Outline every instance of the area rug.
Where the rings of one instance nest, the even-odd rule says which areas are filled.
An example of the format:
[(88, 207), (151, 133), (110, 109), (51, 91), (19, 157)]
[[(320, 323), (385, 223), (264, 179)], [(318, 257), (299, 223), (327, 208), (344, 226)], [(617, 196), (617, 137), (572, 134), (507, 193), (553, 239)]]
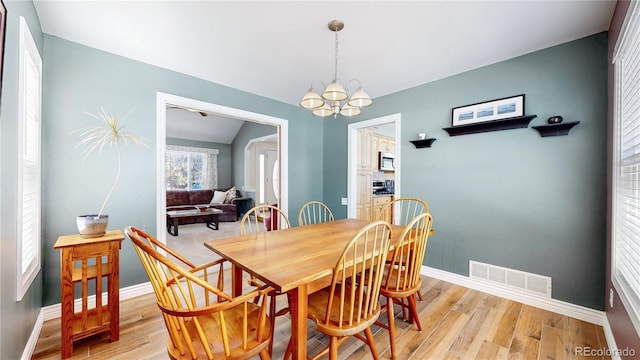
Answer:
[(204, 246), (204, 243), (211, 240), (227, 238), (240, 235), (240, 221), (235, 222), (220, 222), (219, 230), (213, 230), (209, 228), (203, 223), (180, 225), (178, 231), (179, 236), (166, 235), (167, 245), (180, 253), (188, 259), (197, 265), (206, 263), (219, 258), (219, 256), (209, 249)]

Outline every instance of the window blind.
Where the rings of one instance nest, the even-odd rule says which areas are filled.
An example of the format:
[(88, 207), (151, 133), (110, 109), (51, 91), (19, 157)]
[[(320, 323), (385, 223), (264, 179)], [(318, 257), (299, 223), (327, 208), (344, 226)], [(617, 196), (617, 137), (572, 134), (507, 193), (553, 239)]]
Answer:
[(614, 118), (615, 135), (614, 208), (613, 221), (614, 225), (613, 244), (613, 281), (637, 331), (640, 335), (640, 22), (638, 18), (638, 2), (634, 2), (629, 10), (627, 20), (618, 42), (614, 64), (615, 74), (615, 95)]
[(41, 115), (42, 61), (25, 20), (21, 16), (20, 21), (19, 97), (18, 101), (19, 117), (18, 155), (19, 159), (18, 172), (18, 213), (17, 299), (21, 300), (40, 270), (41, 224), (41, 198)]

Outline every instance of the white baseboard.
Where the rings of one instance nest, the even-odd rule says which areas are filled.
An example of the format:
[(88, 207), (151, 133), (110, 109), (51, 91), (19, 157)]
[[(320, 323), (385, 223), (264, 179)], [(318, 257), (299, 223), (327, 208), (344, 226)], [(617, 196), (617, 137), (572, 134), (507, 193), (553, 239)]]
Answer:
[(611, 352), (612, 360), (621, 360), (620, 352), (619, 351), (613, 334), (613, 330), (611, 328), (608, 318), (605, 313), (605, 319), (603, 327), (604, 332), (607, 343), (608, 348)]
[(558, 300), (527, 293), (493, 283), (494, 282), (484, 281), (445, 271), (425, 266), (422, 266), (421, 273), (422, 275), (434, 278), (490, 294), (553, 312), (602, 326), (607, 322), (605, 312)]
[[(120, 300), (127, 300), (139, 296), (148, 294), (154, 292), (150, 282), (143, 283), (120, 289)], [(43, 313), (44, 321), (46, 321), (57, 318), (61, 316), (61, 303), (50, 305), (42, 308), (41, 312)], [(80, 311), (82, 307), (82, 299), (75, 299), (74, 306), (76, 312)], [(88, 307), (91, 308), (95, 307), (95, 295), (88, 296)], [(102, 300), (103, 304), (107, 304), (107, 293), (102, 293)]]
[(28, 360), (32, 358), (33, 351), (34, 351), (41, 331), (44, 323), (42, 309), (39, 313), (31, 333), (28, 341), (24, 348), (23, 353), (20, 360)]
[[(42, 328), (45, 321), (61, 317), (61, 304), (59, 303), (40, 308), (41, 309), (28, 341), (24, 348), (21, 360), (26, 360), (31, 359), (32, 355), (37, 343)], [(149, 282), (144, 283), (120, 289), (120, 301), (125, 300), (148, 294), (153, 292), (153, 288)], [(82, 299), (75, 299), (74, 305), (75, 311), (79, 311), (82, 307)], [(88, 297), (89, 308), (95, 307), (95, 295), (93, 295)], [(103, 303), (107, 304), (107, 295), (106, 292), (103, 296)]]

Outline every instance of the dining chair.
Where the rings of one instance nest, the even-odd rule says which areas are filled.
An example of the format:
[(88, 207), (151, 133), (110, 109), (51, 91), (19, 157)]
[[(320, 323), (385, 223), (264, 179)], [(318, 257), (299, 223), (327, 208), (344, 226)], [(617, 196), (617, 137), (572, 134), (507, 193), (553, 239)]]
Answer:
[(334, 217), (329, 207), (325, 204), (321, 202), (317, 201), (310, 201), (303, 205), (299, 212), (298, 217), (298, 222), (299, 226), (303, 226), (318, 223), (326, 222), (330, 221), (334, 221)]
[[(245, 359), (259, 355), (262, 360), (271, 359), (268, 351), (272, 330), (271, 324), (266, 314), (266, 294), (273, 289), (269, 287), (259, 288), (235, 298), (224, 292), (224, 276), (219, 275), (217, 284), (213, 285), (207, 281), (207, 273), (212, 266), (219, 266), (221, 272), (224, 261), (220, 260), (200, 266), (195, 266), (175, 252), (141, 230), (131, 226), (126, 228), (126, 232), (136, 251), (153, 287), (169, 336), (167, 343), (167, 351), (170, 358), (178, 360), (187, 359)], [(158, 249), (166, 251), (168, 256), (163, 255)], [(173, 258), (187, 266), (181, 266)]]
[[(391, 226), (383, 221), (375, 221), (362, 228), (345, 247), (333, 270), (331, 285), (308, 296), (308, 308), (307, 317), (315, 322), (317, 330), (330, 337), (329, 346), (312, 358), (316, 359), (329, 352), (329, 359), (334, 360), (338, 358), (338, 346), (352, 335), (367, 344), (375, 360), (379, 358), (370, 326), (376, 322), (380, 313), (379, 295), (383, 279), (383, 271), (390, 245)], [(291, 354), (292, 345), (290, 340), (284, 358), (288, 359)]]
[(262, 204), (249, 209), (243, 216), (240, 223), (240, 235), (250, 234), (254, 234), (259, 232), (285, 229), (291, 227), (290, 222), (287, 216), (279, 207), (272, 205)]
[(418, 215), (422, 213), (428, 213), (430, 212), (428, 204), (422, 199), (410, 197), (405, 197), (401, 198), (396, 198), (382, 208), (379, 218), (375, 220), (391, 219), (390, 223), (398, 225), (405, 226)]
[[(428, 204), (422, 199), (411, 197), (407, 197), (405, 198), (397, 198), (393, 200), (382, 209), (379, 218), (376, 220), (381, 220), (390, 219), (390, 223), (398, 225), (405, 226), (418, 215), (422, 213), (431, 213)], [(422, 302), (422, 294), (418, 291), (418, 299)]]
[[(247, 211), (242, 218), (240, 225), (240, 235), (253, 234), (260, 232), (280, 230), (290, 228), (290, 222), (286, 214), (278, 207), (271, 205), (258, 205)], [(275, 330), (275, 318), (289, 313), (289, 306), (276, 311), (276, 298), (283, 293), (273, 290), (268, 294), (270, 299), (269, 316), (271, 324), (271, 328)], [(249, 277), (249, 285), (260, 288), (266, 286), (261, 280), (251, 275)], [(270, 355), (272, 355), (273, 349), (273, 339), (275, 331), (271, 332), (271, 340), (268, 350)]]
[[(404, 314), (405, 307), (409, 310), (409, 318), (411, 322), (415, 322), (418, 330), (423, 331), (416, 308), (416, 298), (422, 284), (420, 273), (425, 254), (428, 238), (432, 225), (432, 216), (427, 213), (421, 213), (408, 223), (402, 233), (400, 239), (384, 269), (384, 279), (380, 292), (387, 300), (382, 312), (387, 311), (388, 324), (377, 322), (375, 323), (389, 331), (392, 359), (395, 359), (394, 304), (402, 305)], [(409, 304), (404, 304), (406, 299)]]

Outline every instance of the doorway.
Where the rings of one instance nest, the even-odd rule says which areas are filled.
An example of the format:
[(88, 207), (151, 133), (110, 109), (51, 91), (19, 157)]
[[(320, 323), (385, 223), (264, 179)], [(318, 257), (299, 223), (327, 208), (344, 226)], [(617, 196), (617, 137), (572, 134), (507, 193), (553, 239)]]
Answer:
[(156, 104), (157, 127), (156, 138), (156, 178), (157, 212), (156, 217), (157, 237), (161, 242), (166, 243), (166, 209), (165, 176), (164, 172), (165, 166), (166, 132), (166, 107), (170, 105), (200, 110), (211, 114), (274, 126), (278, 129), (277, 168), (279, 174), (278, 179), (279, 207), (288, 213), (288, 121), (284, 119), (201, 101), (169, 94), (158, 92)]
[(387, 124), (391, 124), (394, 128), (395, 146), (395, 158), (394, 165), (395, 169), (394, 176), (395, 180), (394, 191), (394, 197), (401, 197), (401, 136), (400, 132), (401, 126), (401, 113), (386, 116), (349, 124), (348, 127), (348, 163), (347, 218), (356, 218), (357, 204), (357, 197), (359, 193), (358, 182), (358, 163), (357, 155), (359, 152), (357, 148), (358, 142), (358, 130)]

